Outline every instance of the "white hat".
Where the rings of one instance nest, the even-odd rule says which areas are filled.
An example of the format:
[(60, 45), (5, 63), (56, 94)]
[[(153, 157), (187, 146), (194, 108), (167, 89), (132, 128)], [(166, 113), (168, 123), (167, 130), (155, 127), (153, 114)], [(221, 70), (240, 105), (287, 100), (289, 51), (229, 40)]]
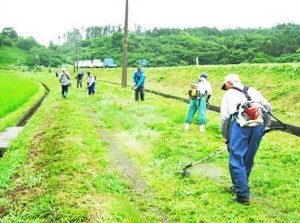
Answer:
[(224, 79), (224, 84), (223, 84), (221, 89), (224, 90), (226, 90), (226, 83), (228, 82), (235, 83), (239, 83), (241, 82), (239, 76), (236, 74), (228, 74)]

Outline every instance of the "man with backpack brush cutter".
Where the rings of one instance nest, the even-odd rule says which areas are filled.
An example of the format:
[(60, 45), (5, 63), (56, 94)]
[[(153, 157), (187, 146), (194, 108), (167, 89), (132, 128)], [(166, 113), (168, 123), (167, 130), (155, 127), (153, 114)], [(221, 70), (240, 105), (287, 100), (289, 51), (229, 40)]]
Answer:
[(248, 181), (254, 162), (254, 158), (264, 133), (264, 128), (270, 125), (271, 119), (270, 115), (271, 109), (269, 102), (263, 97), (259, 91), (251, 87), (245, 86), (241, 83), (239, 76), (235, 74), (228, 74), (225, 78), (222, 90), (226, 90), (226, 92), (223, 96), (221, 104), (221, 127), (222, 135), (229, 151), (229, 169), (236, 196), (235, 201), (246, 206), (250, 204), (250, 191)]
[(211, 96), (212, 92), (212, 89), (209, 81), (208, 80), (208, 73), (204, 72), (200, 74), (199, 79), (195, 84), (191, 84), (192, 89), (188, 91), (188, 93), (190, 97), (190, 101), (188, 111), (186, 116), (185, 125), (185, 130), (188, 130), (194, 116), (197, 111), (198, 111), (198, 115), (197, 120), (199, 127), (200, 132), (205, 132), (205, 125), (207, 122), (206, 105)]

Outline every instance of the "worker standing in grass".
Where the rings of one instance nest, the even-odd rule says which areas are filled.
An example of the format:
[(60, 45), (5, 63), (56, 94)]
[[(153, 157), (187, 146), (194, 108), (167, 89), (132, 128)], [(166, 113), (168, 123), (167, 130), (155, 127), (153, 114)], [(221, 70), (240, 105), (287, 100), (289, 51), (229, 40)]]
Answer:
[(83, 70), (82, 72), (81, 70), (77, 75), (76, 77), (77, 81), (77, 88), (80, 88), (78, 87), (82, 88), (82, 81), (84, 74)]
[[(227, 91), (222, 98), (221, 107), (221, 128), (222, 134), (229, 151), (229, 169), (233, 186), (236, 196), (235, 201), (245, 205), (249, 205), (250, 201), (249, 197), (250, 193), (248, 181), (254, 162), (254, 158), (264, 133), (264, 127), (270, 125), (270, 116), (271, 108), (269, 102), (254, 88), (242, 85), (239, 76), (235, 74), (230, 74), (225, 77), (223, 88), (222, 89)], [(257, 107), (254, 106), (254, 101), (257, 105)]]
[(208, 79), (208, 73), (204, 72), (200, 74), (199, 79), (196, 83), (191, 85), (192, 90), (189, 90), (190, 102), (185, 122), (185, 130), (188, 130), (194, 116), (198, 109), (198, 120), (199, 128), (200, 132), (205, 132), (205, 125), (207, 122), (207, 112), (206, 105), (208, 102), (210, 98), (212, 93), (212, 89), (210, 83), (207, 79)]
[(134, 74), (132, 78), (133, 82), (133, 86), (135, 91), (135, 101), (138, 102), (139, 100), (139, 95), (141, 101), (144, 101), (144, 85), (145, 79), (144, 72), (139, 66)]
[(96, 84), (95, 80), (95, 76), (93, 75), (89, 72), (87, 72), (87, 76), (86, 79), (87, 83), (88, 93), (89, 97), (91, 95), (93, 95), (94, 97)]
[(62, 68), (62, 73), (60, 75), (59, 80), (62, 86), (62, 96), (65, 98), (67, 98), (68, 90), (68, 88), (71, 84), (69, 80), (71, 79), (71, 76), (67, 73), (65, 68)]

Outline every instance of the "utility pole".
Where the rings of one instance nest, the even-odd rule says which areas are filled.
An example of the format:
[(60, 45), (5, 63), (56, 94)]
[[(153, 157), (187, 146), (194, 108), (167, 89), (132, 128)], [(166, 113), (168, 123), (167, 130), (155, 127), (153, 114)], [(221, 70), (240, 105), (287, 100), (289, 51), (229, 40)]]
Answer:
[(49, 65), (48, 71), (50, 74), (51, 70), (51, 49), (49, 45), (49, 63), (48, 67)]
[(74, 73), (77, 68), (77, 72), (78, 70), (78, 49), (77, 42), (77, 38), (75, 38), (75, 48), (74, 63)]
[(125, 18), (124, 35), (123, 53), (123, 60), (122, 77), (122, 86), (125, 87), (127, 86), (127, 74), (128, 52), (128, 0), (126, 0), (125, 11)]

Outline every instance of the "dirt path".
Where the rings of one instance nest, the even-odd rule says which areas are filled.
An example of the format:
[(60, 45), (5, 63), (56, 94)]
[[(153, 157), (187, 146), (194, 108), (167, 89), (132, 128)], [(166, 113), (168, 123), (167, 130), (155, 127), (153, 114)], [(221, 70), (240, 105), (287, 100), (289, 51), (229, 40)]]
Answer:
[(110, 168), (120, 173), (121, 174), (123, 179), (128, 183), (132, 185), (132, 189), (138, 192), (140, 192), (148, 188), (148, 186), (146, 182), (143, 178), (140, 172), (136, 167), (129, 157), (120, 147), (116, 142), (115, 144), (116, 141), (114, 137), (110, 136), (102, 130), (99, 130), (98, 133), (102, 140), (104, 140), (109, 143), (109, 150), (108, 150), (110, 157)]
[[(149, 188), (141, 173), (135, 165), (130, 158), (117, 142), (118, 140), (112, 135), (104, 129), (98, 129), (98, 133), (101, 140), (106, 141), (109, 145), (108, 150), (110, 157), (109, 164), (109, 168), (114, 172), (118, 172), (121, 176), (123, 180), (127, 183), (131, 185), (131, 191), (134, 195), (140, 199), (144, 199), (148, 201), (154, 196), (154, 192)], [(151, 206), (150, 212), (155, 214), (155, 215), (159, 216), (162, 221), (167, 223), (169, 222), (165, 216), (161, 212), (159, 207), (155, 206)], [(95, 125), (97, 119), (92, 111), (89, 111), (89, 115), (93, 118)]]

